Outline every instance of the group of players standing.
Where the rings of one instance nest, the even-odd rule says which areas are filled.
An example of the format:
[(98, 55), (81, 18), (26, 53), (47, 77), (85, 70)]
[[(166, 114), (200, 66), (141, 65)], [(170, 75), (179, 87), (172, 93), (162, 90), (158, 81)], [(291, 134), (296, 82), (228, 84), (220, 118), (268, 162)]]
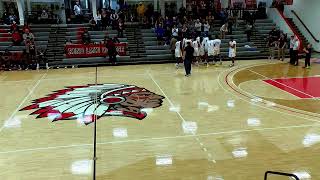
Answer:
[[(176, 66), (178, 69), (179, 64), (183, 62), (186, 70), (186, 76), (191, 76), (191, 64), (193, 63), (199, 65), (200, 63), (205, 64), (208, 68), (211, 60), (215, 65), (219, 61), (220, 65), (222, 65), (221, 46), (222, 42), (218, 35), (215, 35), (215, 38), (205, 37), (201, 37), (199, 36), (193, 39), (191, 38), (183, 38), (182, 40), (178, 40), (175, 44), (175, 48), (174, 53), (176, 60)], [(232, 64), (230, 64), (230, 67), (234, 66), (234, 62), (236, 57), (236, 41), (231, 36), (229, 43), (229, 48), (228, 57), (232, 60)], [(193, 51), (192, 52), (187, 51)], [(190, 64), (190, 69), (189, 67)]]

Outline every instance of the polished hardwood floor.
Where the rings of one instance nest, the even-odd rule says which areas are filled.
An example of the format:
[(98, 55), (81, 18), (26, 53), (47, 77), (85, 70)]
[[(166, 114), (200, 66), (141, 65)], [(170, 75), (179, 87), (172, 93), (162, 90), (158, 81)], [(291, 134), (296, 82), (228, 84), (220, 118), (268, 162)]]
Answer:
[[(64, 69), (32, 71), (0, 72), (0, 91), (2, 96), (0, 103), (0, 165), (1, 171), (0, 176), (2, 180), (51, 180), (92, 179), (93, 137), (94, 126), (90, 117), (97, 117), (97, 179), (127, 180), (252, 180), (263, 179), (264, 173), (269, 170), (294, 173), (300, 177), (316, 179), (320, 178), (320, 158), (318, 154), (320, 146), (320, 120), (319, 99), (308, 93), (319, 90), (314, 84), (301, 85), (301, 89), (282, 83), (278, 83), (273, 79), (310, 78), (319, 76), (320, 65), (314, 62), (311, 69), (291, 66), (286, 62), (262, 60), (238, 61), (235, 67), (229, 68), (229, 62), (224, 62), (222, 66), (193, 66), (191, 77), (185, 77), (183, 68), (176, 69), (173, 64), (104, 67), (94, 68)], [(89, 106), (80, 111), (80, 104), (87, 105), (80, 98), (89, 99), (91, 104), (96, 103), (103, 106)], [(304, 94), (311, 98), (301, 98), (292, 91)], [(266, 80), (280, 84), (279, 87), (266, 82)], [(269, 179), (289, 179), (273, 176)], [(83, 121), (82, 117), (89, 118)]]

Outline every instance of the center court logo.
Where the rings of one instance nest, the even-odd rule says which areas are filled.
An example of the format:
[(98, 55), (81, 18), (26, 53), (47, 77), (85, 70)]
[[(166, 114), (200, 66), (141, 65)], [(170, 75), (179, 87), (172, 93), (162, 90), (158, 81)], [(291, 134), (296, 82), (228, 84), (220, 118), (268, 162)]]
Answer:
[(45, 97), (34, 100), (32, 105), (23, 108), (19, 111), (34, 110), (30, 115), (37, 115), (37, 118), (43, 118), (47, 117), (53, 121), (64, 120), (79, 120), (87, 125), (94, 121), (94, 116), (98, 119), (105, 116), (118, 116), (129, 117), (141, 120), (148, 116), (142, 109), (149, 108), (156, 108), (161, 106), (163, 101), (164, 97), (156, 94), (144, 88), (131, 85), (115, 84), (100, 84), (98, 85), (70, 86), (58, 91), (54, 91), (54, 93), (50, 94)]

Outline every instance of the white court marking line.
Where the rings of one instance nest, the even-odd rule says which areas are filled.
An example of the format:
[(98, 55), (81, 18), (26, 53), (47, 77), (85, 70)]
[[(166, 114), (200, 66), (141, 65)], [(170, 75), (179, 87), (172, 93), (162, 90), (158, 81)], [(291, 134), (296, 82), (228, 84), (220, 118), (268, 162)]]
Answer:
[[(246, 92), (249, 96), (249, 94), (251, 95), (258, 96), (264, 98), (269, 98), (271, 97), (267, 97), (266, 95), (257, 95), (253, 93), (249, 92), (248, 91), (243, 89), (244, 88), (240, 87), (247, 83), (256, 82), (260, 83), (262, 81), (260, 80), (248, 80), (250, 81), (241, 82), (238, 86), (238, 88), (244, 92)], [(288, 92), (276, 87), (264, 82), (264, 84), (268, 85), (267, 86), (269, 85), (269, 86), (278, 90), (282, 92), (292, 96), (292, 97), (297, 98), (294, 100), (298, 100), (302, 99)], [(283, 98), (278, 97), (277, 99), (281, 99), (286, 100)], [(304, 99), (306, 99), (305, 97)]]
[[(26, 101), (33, 93), (34, 91), (38, 86), (43, 78), (46, 78), (44, 77), (48, 74), (46, 73), (42, 75), (42, 76), (33, 87), (30, 91), (28, 88), (29, 92), (18, 106), (13, 112), (9, 118), (9, 120), (11, 120), (21, 108), (22, 106)], [(0, 128), (0, 132), (4, 129), (5, 125), (4, 125)]]
[[(296, 117), (310, 121), (315, 122), (320, 122), (319, 120), (317, 120), (302, 116), (303, 115), (298, 116), (300, 115), (293, 114), (286, 112), (278, 110), (265, 106), (258, 104), (253, 104), (253, 105), (266, 109), (283, 114), (291, 116)], [(250, 104), (252, 104), (250, 100), (247, 99), (235, 94), (228, 90), (224, 87), (220, 81), (221, 77), (221, 75), (228, 71), (230, 71), (230, 69), (226, 69), (225, 71), (220, 73), (218, 77), (217, 76), (219, 86), (226, 92), (237, 98)], [(289, 109), (298, 110), (296, 109), (290, 108), (286, 107)], [(252, 96), (252, 94), (248, 94), (247, 92), (245, 93), (251, 96)], [(264, 64), (260, 64), (256, 66), (259, 66)], [(255, 66), (251, 66), (251, 67), (255, 67)]]
[[(171, 106), (175, 106), (174, 105), (172, 102), (160, 86), (155, 80), (151, 74), (147, 71), (147, 72), (149, 76), (152, 80), (154, 83), (162, 93), (165, 97), (167, 101), (168, 101)], [(182, 116), (180, 112), (176, 111), (176, 112), (184, 124), (186, 121), (183, 116)], [(200, 144), (204, 144), (198, 139), (200, 138), (196, 138), (196, 141)], [(216, 162), (213, 158), (209, 160), (213, 162), (213, 163), (217, 163)], [(192, 133), (191, 131), (192, 135), (195, 135), (195, 132), (192, 131)], [(208, 153), (207, 154), (208, 156)]]
[[(113, 144), (130, 143), (147, 141), (164, 140), (171, 139), (188, 138), (193, 137), (197, 138), (203, 136), (221, 135), (226, 134), (245, 133), (245, 132), (266, 131), (286, 130), (293, 129), (311, 127), (315, 127), (320, 126), (320, 124), (307, 124), (305, 125), (285, 126), (276, 127), (264, 128), (258, 128), (242, 130), (236, 130), (228, 131), (216, 132), (199, 134), (189, 135), (171, 136), (163, 137), (145, 138), (129, 140), (117, 141), (111, 141), (96, 143), (99, 145)], [(38, 148), (22, 149), (18, 150), (4, 151), (0, 152), (0, 154), (7, 154), (11, 153), (35, 151), (47, 150), (65, 148), (81, 147), (88, 146), (92, 147), (92, 144), (77, 144), (75, 145), (67, 145), (61, 146), (43, 147)]]
[[(288, 109), (293, 110), (297, 113), (302, 112), (307, 112), (305, 111), (293, 108), (290, 107), (277, 104), (277, 106), (282, 107), (284, 107)], [(309, 118), (302, 118), (305, 119), (316, 122), (320, 122), (320, 121), (311, 119)], [(250, 96), (254, 95), (252, 94), (251, 94), (245, 91), (241, 91), (243, 92)], [(309, 112), (307, 113), (312, 114), (315, 116), (319, 115), (320, 114)], [(255, 67), (260, 65), (253, 65), (250, 67)], [(300, 118), (304, 117), (300, 115), (301, 116), (295, 115), (297, 117), (302, 117)], [(239, 69), (235, 72), (237, 72), (241, 71), (241, 69)], [(316, 99), (314, 98), (304, 98), (307, 99)], [(231, 80), (234, 85), (233, 79), (231, 79)], [(269, 101), (264, 100), (264, 101), (269, 102)], [(277, 63), (272, 63), (275, 64), (279, 64)], [(307, 117), (307, 114), (303, 114), (306, 115)], [(291, 115), (288, 113), (287, 113), (287, 114)], [(317, 98), (316, 100), (318, 100)], [(279, 110), (278, 112), (280, 112)]]
[[(278, 84), (282, 85), (295, 91), (303, 94), (310, 97), (311, 98), (317, 98), (313, 96), (301, 91), (294, 88), (286, 85), (280, 82), (278, 82), (274, 80), (273, 79), (263, 75), (257, 72), (253, 71), (249, 69), (249, 71), (258, 75), (265, 78), (265, 79), (270, 80)], [(302, 97), (301, 99), (303, 99)]]

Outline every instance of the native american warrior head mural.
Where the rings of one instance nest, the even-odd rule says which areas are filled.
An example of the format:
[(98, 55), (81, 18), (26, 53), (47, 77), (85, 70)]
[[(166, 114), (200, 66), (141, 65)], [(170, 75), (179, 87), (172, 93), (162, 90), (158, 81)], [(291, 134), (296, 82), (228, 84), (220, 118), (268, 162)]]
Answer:
[(23, 108), (19, 111), (32, 110), (34, 111), (30, 115), (37, 115), (37, 118), (48, 118), (53, 121), (66, 120), (78, 120), (86, 124), (94, 123), (94, 119), (98, 119), (105, 116), (120, 116), (134, 118), (140, 120), (144, 119), (148, 114), (142, 109), (161, 107), (164, 97), (156, 94), (144, 88), (131, 85), (115, 84), (100, 84), (98, 85), (70, 86), (65, 88), (65, 89), (54, 91), (54, 93), (50, 94), (45, 97), (34, 100), (32, 105)]

